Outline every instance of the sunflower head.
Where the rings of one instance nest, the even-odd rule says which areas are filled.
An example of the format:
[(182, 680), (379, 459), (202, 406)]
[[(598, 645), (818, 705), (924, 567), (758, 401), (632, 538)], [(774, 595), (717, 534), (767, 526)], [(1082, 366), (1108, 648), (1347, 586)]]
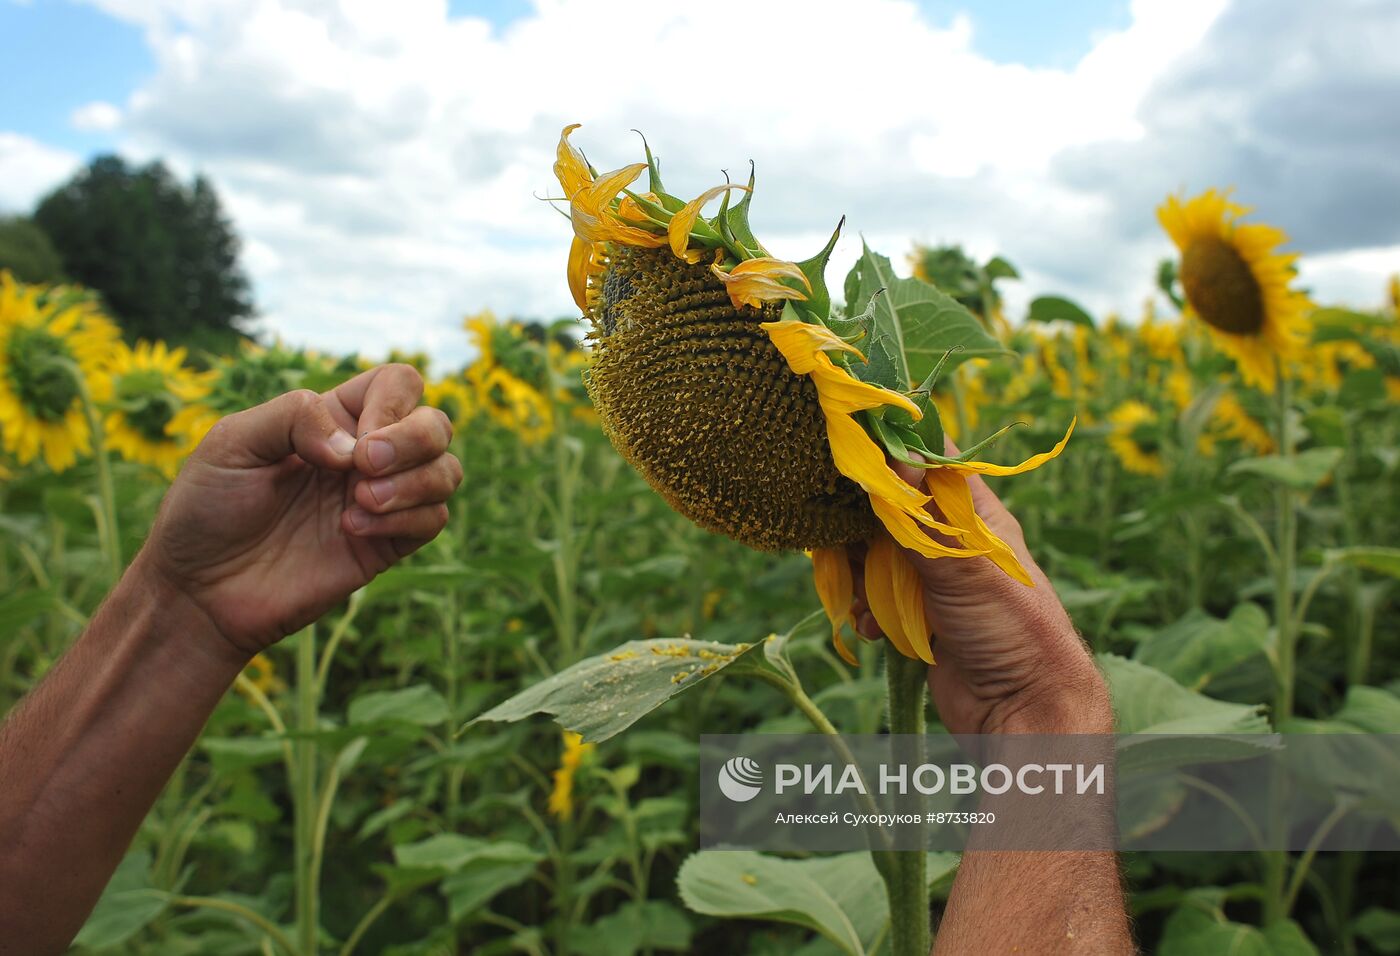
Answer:
[(1108, 442), (1124, 469), (1132, 473), (1151, 476), (1162, 476), (1166, 471), (1161, 455), (1158, 417), (1151, 407), (1140, 401), (1130, 400), (1119, 404), (1108, 416), (1111, 427)]
[(91, 449), (91, 433), (84, 407), (84, 393), (95, 400), (105, 396), (108, 385), (104, 369), (108, 355), (119, 339), (118, 329), (96, 309), (90, 297), (72, 289), (29, 286), (14, 281), (8, 273), (0, 272), (0, 441), (24, 465), (42, 454), (46, 464), (55, 471), (63, 471)]
[[(965, 307), (920, 280), (894, 278), (888, 260), (867, 250), (846, 286), (855, 290), (851, 316), (834, 315), (823, 274), (840, 229), (817, 255), (800, 263), (773, 258), (747, 222), (754, 185), (719, 184), (686, 201), (665, 191), (655, 158), (599, 174), (569, 142), (570, 126), (561, 134), (555, 171), (568, 202), (574, 237), (566, 271), (573, 299), (591, 322), (592, 362), (585, 379), (603, 428), (619, 451), (673, 507), (699, 524), (759, 549), (802, 549), (812, 552), (815, 579), (842, 658), (855, 660), (838, 635), (849, 609), (851, 576), (843, 545), (870, 539), (865, 579), (877, 621), (900, 653), (932, 663), (928, 628), (914, 568), (898, 545), (928, 557), (988, 557), (1017, 581), (1032, 583), (1013, 551), (977, 518), (963, 473), (1012, 474), (1035, 467), (1061, 452), (1069, 436), (1052, 450), (1013, 467), (971, 460), (985, 443), (958, 457), (947, 457), (932, 391), (952, 351), (914, 364), (905, 339), (965, 342), (995, 352), (997, 345)], [(909, 483), (889, 465), (888, 456), (927, 470), (922, 488)], [(927, 506), (934, 500), (950, 522), (937, 520)], [(630, 189), (645, 171), (646, 191)], [(711, 219), (701, 213), (715, 201), (719, 209)], [(869, 357), (852, 343), (868, 339)]]
[(1190, 200), (1172, 196), (1158, 210), (1158, 218), (1180, 253), (1179, 277), (1188, 307), (1210, 330), (1217, 344), (1235, 359), (1246, 381), (1270, 391), (1279, 373), (1297, 358), (1304, 342), (1303, 326), (1308, 303), (1306, 297), (1290, 288), (1296, 256), (1275, 251), (1288, 239), (1282, 231), (1263, 224), (1247, 224), (1237, 221), (1249, 211), (1230, 200), (1227, 194), (1210, 190)]
[(189, 432), (177, 418), (183, 410), (209, 396), (214, 373), (198, 373), (184, 364), (184, 348), (168, 349), (163, 342), (150, 343), (142, 341), (134, 349), (121, 344), (114, 350), (110, 365), (111, 389), (110, 408), (105, 425), (109, 443), (126, 459), (154, 466), (167, 477), (173, 477), (183, 459), (197, 442), (191, 442)]

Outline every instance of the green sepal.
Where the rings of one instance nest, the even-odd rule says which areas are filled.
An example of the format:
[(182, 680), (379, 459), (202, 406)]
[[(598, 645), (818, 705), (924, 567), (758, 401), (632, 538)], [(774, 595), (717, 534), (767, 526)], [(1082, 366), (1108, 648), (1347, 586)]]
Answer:
[[(665, 194), (657, 193), (660, 203), (653, 202), (644, 195), (636, 193), (630, 190), (624, 190), (624, 194), (632, 198), (642, 210), (660, 226), (667, 226), (674, 213), (684, 206), (683, 202), (676, 198)], [(670, 208), (673, 203), (676, 208)]]
[(647, 163), (649, 178), (649, 191), (661, 197), (664, 193), (664, 189), (659, 170), (659, 162), (654, 156), (644, 135), (638, 130), (632, 130), (642, 139)]
[(946, 350), (924, 381), (914, 390), (919, 393), (931, 393), (940, 375), (950, 356), (955, 352), (963, 352), (963, 346), (956, 346)]
[[(881, 293), (876, 294), (860, 315), (852, 317), (842, 317), (830, 316), (825, 319), (823, 323), (840, 337), (849, 341), (854, 341), (854, 337), (865, 338), (869, 336), (874, 316), (874, 305)], [(798, 303), (805, 306), (809, 303)]]
[(739, 203), (730, 209), (720, 211), (730, 234), (742, 244), (746, 249), (755, 250), (764, 257), (768, 256), (768, 252), (754, 234), (749, 223), (748, 214), (755, 184), (755, 166), (750, 160), (750, 175), (748, 180), (747, 189)]
[(803, 305), (824, 321), (831, 317), (831, 302), (830, 295), (825, 279), (825, 270), (840, 234), (845, 220), (843, 215), (824, 248), (811, 258), (796, 263), (810, 284), (811, 290), (809, 297)]
[(926, 392), (918, 397), (917, 402), (924, 416), (913, 427), (924, 445), (920, 452), (927, 457), (936, 454), (941, 454), (945, 446), (944, 431), (938, 409), (933, 401), (931, 392)]
[[(733, 232), (730, 222), (730, 209), (729, 204), (731, 191), (727, 190), (721, 195), (721, 207), (716, 217), (711, 221), (711, 225), (717, 232), (721, 240), (730, 253), (741, 262), (753, 258), (757, 258)], [(746, 197), (751, 194), (745, 193)]]

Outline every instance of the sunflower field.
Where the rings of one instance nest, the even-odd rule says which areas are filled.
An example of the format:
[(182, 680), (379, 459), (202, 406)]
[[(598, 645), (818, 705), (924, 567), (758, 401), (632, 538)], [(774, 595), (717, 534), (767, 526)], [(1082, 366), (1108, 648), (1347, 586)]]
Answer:
[[(867, 734), (888, 726), (881, 649), (821, 613), (837, 576), (822, 553), (850, 537), (848, 525), (815, 535), (788, 515), (760, 529), (724, 525), (730, 513), (668, 471), (635, 424), (672, 397), (696, 419), (674, 446), (686, 455), (704, 440), (705, 404), (729, 367), (748, 388), (768, 366), (698, 354), (694, 376), (619, 396), (613, 378), (648, 374), (618, 343), (636, 317), (610, 296), (672, 295), (678, 270), (717, 255), (702, 321), (719, 326), (729, 298), (769, 332), (793, 372), (805, 361), (831, 425), (842, 352), (880, 343), (857, 326), (873, 309), (938, 315), (927, 353), (932, 371), (905, 381), (938, 431), (890, 425), (882, 447), (943, 454), (943, 434), (968, 451), (947, 466), (1032, 461), (1016, 479), (992, 479), (1107, 677), (1125, 732), (1149, 732), (1187, 718), (1198, 732), (1400, 732), (1400, 548), (1400, 278), (1360, 309), (1310, 301), (1279, 231), (1255, 222), (1223, 192), (1167, 199), (1157, 215), (1177, 250), (1140, 313), (1094, 316), (1063, 297), (1039, 296), (1024, 316), (1008, 316), (997, 288), (1017, 275), (1003, 258), (977, 263), (955, 248), (913, 248), (904, 278), (871, 249), (834, 294), (732, 227), (729, 185), (683, 203), (659, 187), (616, 200), (625, 184), (564, 161), (560, 183), (601, 231), (575, 242), (567, 277), (592, 326), (468, 316), (474, 361), (449, 373), (414, 355), (390, 355), (424, 372), (424, 401), (448, 413), (465, 473), (446, 532), (313, 626), (253, 660), (167, 788), (75, 944), (80, 952), (186, 954), (744, 954), (901, 953), (903, 934), (868, 854), (791, 857), (696, 850), (697, 736), (702, 733), (808, 732), (815, 723)], [(80, 288), (27, 286), (4, 274), (0, 286), (0, 712), (7, 712), (62, 654), (137, 550), (179, 465), (219, 417), (295, 388), (330, 389), (370, 364), (269, 344), (219, 356), (124, 339), (97, 299)], [(1132, 853), (1122, 860), (1139, 945), (1155, 953), (1400, 953), (1400, 865), (1391, 855)], [(758, 410), (784, 427), (755, 428), (742, 469), (797, 483), (807, 480), (802, 411), (780, 401)], [(606, 663), (649, 650), (687, 660), (622, 690), (589, 683)], [(779, 320), (772, 292), (830, 311), (816, 346)], [(921, 870), (935, 919), (958, 867), (957, 855), (930, 853)], [(784, 676), (759, 680), (728, 663), (759, 643)], [(582, 736), (560, 728), (586, 706), (617, 708), (606, 728)], [(868, 512), (833, 503), (831, 519), (883, 534)], [(911, 659), (928, 654), (927, 635), (885, 628)], [(726, 204), (717, 218), (699, 218), (712, 199)], [(902, 528), (871, 498), (885, 529)]]

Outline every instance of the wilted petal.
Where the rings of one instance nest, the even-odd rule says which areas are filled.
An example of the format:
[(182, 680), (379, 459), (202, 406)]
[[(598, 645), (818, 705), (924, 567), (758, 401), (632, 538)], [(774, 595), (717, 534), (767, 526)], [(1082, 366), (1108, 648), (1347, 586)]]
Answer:
[(716, 265), (712, 265), (712, 271), (726, 287), (732, 303), (737, 308), (747, 305), (760, 308), (763, 302), (785, 300), (806, 301), (806, 294), (780, 281), (785, 278), (800, 281), (810, 291), (810, 283), (795, 263), (770, 258), (758, 258), (743, 261), (726, 273)]
[(811, 553), (813, 564), (814, 583), (825, 612), (832, 627), (832, 639), (838, 653), (851, 666), (859, 666), (859, 662), (842, 641), (840, 634), (841, 626), (851, 620), (851, 606), (854, 594), (853, 583), (848, 555), (844, 547), (814, 549)]
[(747, 191), (747, 187), (736, 184), (724, 184), (708, 189), (695, 199), (686, 204), (681, 210), (674, 215), (668, 227), (669, 244), (674, 255), (695, 262), (700, 260), (687, 255), (689, 235), (705, 204), (727, 191), (737, 189)]
[(953, 462), (941, 465), (939, 467), (961, 472), (995, 476), (1007, 476), (1019, 474), (1032, 470), (1059, 455), (1065, 448), (1072, 434), (1078, 417), (1072, 421), (1063, 438), (1050, 451), (1033, 456), (1014, 466), (1006, 466), (983, 462)]

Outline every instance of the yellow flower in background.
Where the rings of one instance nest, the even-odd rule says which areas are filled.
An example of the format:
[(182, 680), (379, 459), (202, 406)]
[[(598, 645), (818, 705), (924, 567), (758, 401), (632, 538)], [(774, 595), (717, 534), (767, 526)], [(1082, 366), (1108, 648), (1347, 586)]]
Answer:
[(425, 384), (423, 397), (425, 404), (443, 411), (455, 427), (469, 420), (474, 412), (474, 395), (465, 380), (459, 375), (447, 377)]
[(91, 431), (83, 404), (84, 387), (95, 402), (105, 398), (109, 387), (103, 366), (119, 340), (118, 328), (97, 310), (90, 300), (69, 289), (45, 289), (16, 282), (8, 272), (0, 272), (0, 443), (22, 466), (42, 455), (45, 464), (55, 472), (65, 470), (91, 451)]
[(1142, 401), (1130, 400), (1120, 404), (1109, 414), (1108, 419), (1112, 426), (1106, 440), (1125, 470), (1135, 474), (1158, 477), (1165, 475), (1165, 466), (1155, 446), (1155, 433), (1158, 421), (1156, 413)]
[(563, 751), (561, 755), (559, 767), (553, 772), (553, 787), (548, 799), (548, 812), (556, 818), (563, 820), (571, 819), (575, 811), (574, 796), (574, 785), (577, 771), (586, 757), (594, 751), (596, 745), (589, 743), (583, 743), (581, 735), (571, 731), (565, 731), (563, 735)]
[[(241, 675), (247, 680), (252, 689), (268, 697), (286, 690), (286, 684), (277, 674), (274, 663), (267, 653), (263, 652), (256, 655), (249, 661)], [(236, 684), (236, 689), (246, 696), (253, 696), (242, 686)]]
[(1249, 210), (1230, 201), (1227, 194), (1210, 190), (1188, 201), (1172, 195), (1158, 210), (1159, 221), (1181, 253), (1179, 275), (1190, 313), (1206, 324), (1215, 343), (1236, 361), (1245, 382), (1271, 393), (1278, 374), (1286, 374), (1289, 365), (1300, 356), (1305, 340), (1306, 313), (1310, 305), (1305, 295), (1290, 288), (1297, 256), (1276, 251), (1288, 238), (1281, 230), (1267, 225), (1237, 222)]
[(1274, 440), (1268, 429), (1248, 412), (1234, 394), (1227, 392), (1220, 397), (1212, 411), (1212, 428), (1221, 439), (1239, 441), (1260, 455), (1272, 454), (1275, 448)]
[(500, 425), (513, 432), (527, 444), (535, 444), (547, 438), (553, 431), (552, 409), (549, 400), (531, 385), (514, 375), (502, 366), (496, 365), (483, 370), (474, 364), (469, 373), (476, 387), (475, 403)]
[(204, 398), (210, 393), (211, 373), (198, 373), (183, 364), (186, 354), (184, 348), (168, 349), (164, 342), (149, 343), (142, 340), (134, 349), (120, 343), (114, 348), (109, 365), (111, 409), (106, 416), (104, 426), (108, 444), (126, 460), (152, 466), (168, 479), (173, 479), (184, 459), (193, 448), (188, 421), (176, 421), (176, 417), (183, 408)]

